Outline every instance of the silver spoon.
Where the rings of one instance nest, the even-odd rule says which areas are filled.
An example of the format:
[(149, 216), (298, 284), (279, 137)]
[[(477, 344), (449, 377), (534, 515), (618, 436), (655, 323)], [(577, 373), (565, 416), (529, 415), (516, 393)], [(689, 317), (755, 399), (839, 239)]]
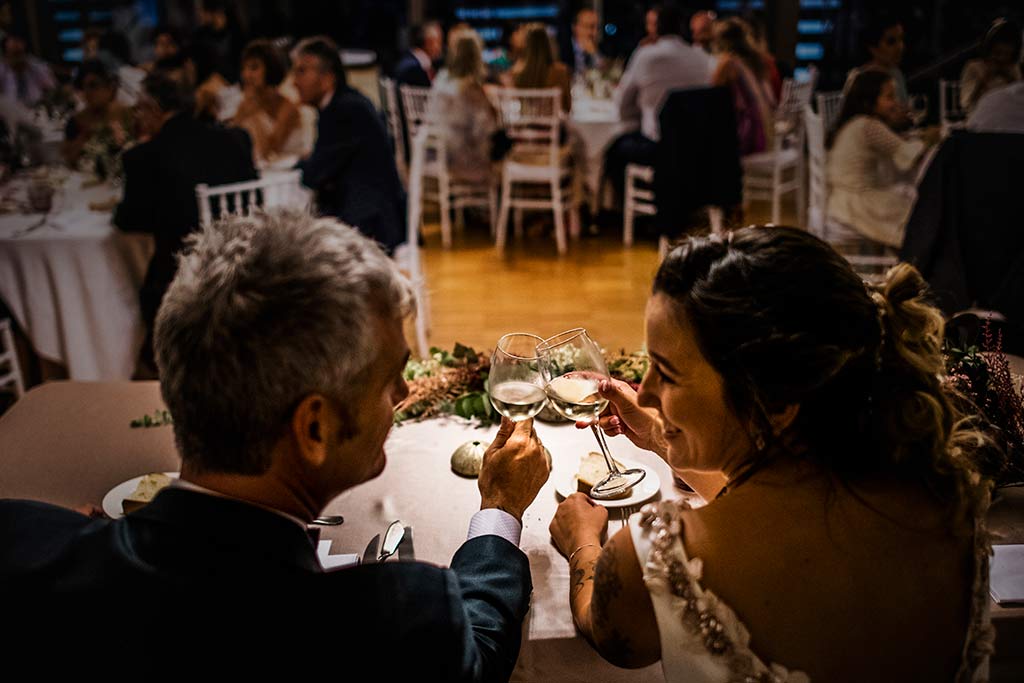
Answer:
[(389, 525), (384, 535), (378, 560), (378, 562), (382, 562), (392, 555), (394, 555), (405, 535), (405, 527), (400, 520), (396, 520)]
[(330, 526), (334, 526), (341, 525), (344, 521), (344, 517), (340, 515), (334, 515), (330, 516), (325, 516), (317, 517), (312, 520), (311, 524), (315, 525)]

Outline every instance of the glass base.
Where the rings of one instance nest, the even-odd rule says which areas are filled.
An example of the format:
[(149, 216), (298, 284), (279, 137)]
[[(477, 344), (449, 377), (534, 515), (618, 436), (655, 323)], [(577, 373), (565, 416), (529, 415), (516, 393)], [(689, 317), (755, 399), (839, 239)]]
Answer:
[(593, 486), (590, 493), (590, 497), (597, 500), (614, 498), (638, 485), (646, 477), (646, 470), (638, 468), (634, 468), (617, 473), (611, 473), (604, 479)]

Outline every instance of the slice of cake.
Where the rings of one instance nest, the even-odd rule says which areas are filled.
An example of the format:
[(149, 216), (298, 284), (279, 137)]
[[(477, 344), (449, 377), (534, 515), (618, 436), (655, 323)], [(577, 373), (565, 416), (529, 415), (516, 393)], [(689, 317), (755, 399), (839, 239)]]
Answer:
[(137, 510), (151, 502), (159, 491), (171, 484), (172, 478), (165, 474), (161, 473), (154, 473), (146, 475), (141, 479), (134, 492), (127, 497), (122, 502), (123, 513), (128, 514)]
[[(582, 458), (577, 476), (578, 491), (589, 495), (593, 486), (607, 477), (609, 470), (601, 453), (591, 452)], [(632, 492), (628, 490), (611, 497), (611, 499), (621, 499), (629, 496)], [(617, 466), (624, 469), (621, 463), (615, 461)]]

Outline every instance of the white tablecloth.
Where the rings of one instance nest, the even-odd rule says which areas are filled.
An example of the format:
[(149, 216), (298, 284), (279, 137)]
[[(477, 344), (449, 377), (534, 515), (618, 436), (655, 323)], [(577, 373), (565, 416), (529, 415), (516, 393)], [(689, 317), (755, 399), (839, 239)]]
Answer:
[[(144, 333), (138, 305), (138, 292), (153, 249), (151, 236), (122, 234), (111, 225), (111, 212), (90, 210), (88, 204), (118, 197), (120, 191), (110, 185), (82, 188), (83, 175), (72, 172), (54, 199), (54, 208), (46, 225), (25, 234), (19, 234), (42, 219), (41, 214), (8, 214), (0, 216), (0, 295), (39, 356), (66, 366), (70, 377), (78, 380), (127, 379), (131, 376)], [(3, 192), (24, 193), (26, 181), (16, 178)]]
[(574, 99), (570, 128), (582, 141), (586, 156), (586, 175), (585, 182), (593, 197), (597, 196), (603, 165), (604, 154), (608, 147), (617, 137), (631, 128), (629, 124), (624, 123), (620, 120), (617, 106), (612, 100)]

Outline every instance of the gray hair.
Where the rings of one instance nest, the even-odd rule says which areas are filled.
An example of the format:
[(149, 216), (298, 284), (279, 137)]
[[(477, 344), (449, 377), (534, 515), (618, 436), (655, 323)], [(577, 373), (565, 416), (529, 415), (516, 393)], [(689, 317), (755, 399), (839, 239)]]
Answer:
[(176, 444), (182, 459), (197, 470), (259, 475), (269, 468), (275, 443), (280, 439), (298, 402), (315, 391), (345, 403), (361, 375), (375, 357), (374, 316), (405, 316), (412, 308), (410, 284), (375, 242), (335, 220), (292, 210), (273, 210), (244, 217), (230, 216), (205, 227), (187, 239), (176, 276), (165, 295), (155, 323), (154, 342), (164, 401), (173, 417)]

